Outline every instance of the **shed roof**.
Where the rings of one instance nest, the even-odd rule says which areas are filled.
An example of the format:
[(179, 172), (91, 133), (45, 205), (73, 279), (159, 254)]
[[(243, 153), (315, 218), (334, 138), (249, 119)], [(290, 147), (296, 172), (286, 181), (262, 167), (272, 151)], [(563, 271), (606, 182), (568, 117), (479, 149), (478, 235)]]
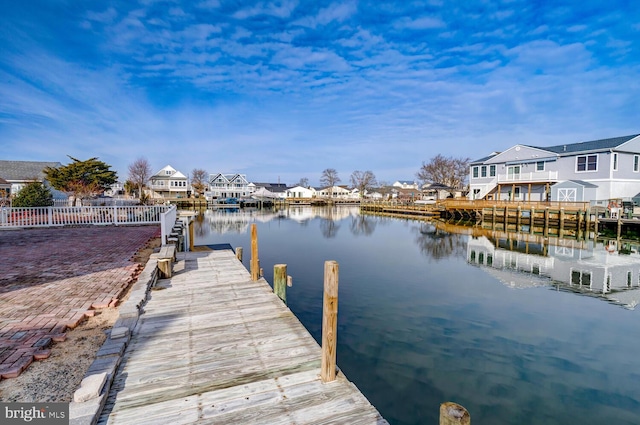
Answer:
[(579, 180), (566, 180), (557, 183), (552, 186), (556, 187), (567, 186), (572, 186), (576, 184), (584, 187), (591, 188), (597, 188), (598, 186), (594, 184), (585, 181)]

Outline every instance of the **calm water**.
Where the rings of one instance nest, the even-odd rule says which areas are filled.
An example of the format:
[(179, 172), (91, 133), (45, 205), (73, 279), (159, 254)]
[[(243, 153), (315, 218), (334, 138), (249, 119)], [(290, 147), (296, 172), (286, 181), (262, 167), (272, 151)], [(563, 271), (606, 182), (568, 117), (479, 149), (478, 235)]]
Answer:
[[(588, 243), (565, 242), (558, 246), (511, 240), (494, 235), (470, 236), (436, 230), (428, 223), (359, 215), (357, 208), (315, 209), (308, 207), (273, 213), (208, 211), (196, 227), (196, 244), (227, 243), (245, 248), (245, 265), (249, 267), (250, 223), (258, 223), (259, 256), (267, 281), (272, 282), (273, 264), (286, 263), (295, 285), (287, 291), (288, 305), (315, 338), (320, 341), (324, 260), (339, 261), (338, 365), (392, 425), (437, 424), (440, 402), (457, 401), (470, 411), (473, 424), (559, 424), (640, 424), (640, 315), (633, 308), (640, 297), (640, 256), (634, 252), (622, 255)], [(576, 294), (581, 285), (591, 287), (590, 293), (602, 293), (602, 288), (613, 290), (606, 298)]]

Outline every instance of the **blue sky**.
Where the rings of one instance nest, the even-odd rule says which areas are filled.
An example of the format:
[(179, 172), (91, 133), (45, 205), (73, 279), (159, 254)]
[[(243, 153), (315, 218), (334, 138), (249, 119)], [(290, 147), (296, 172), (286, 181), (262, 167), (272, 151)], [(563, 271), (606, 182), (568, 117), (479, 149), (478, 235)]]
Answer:
[(354, 170), (371, 170), (380, 181), (412, 180), (423, 162), (437, 155), (478, 158), (520, 143), (544, 146), (640, 133), (640, 8), (631, 1), (437, 1), (303, 1), (251, 2), (216, 0), (168, 1), (0, 1), (0, 145), (3, 159), (69, 162), (66, 154), (82, 159), (97, 156), (117, 170), (121, 181), (127, 177), (127, 166), (139, 157), (148, 158), (154, 172), (168, 164), (188, 175), (196, 167), (210, 172), (245, 173), (250, 181), (295, 183), (305, 176), (316, 185), (324, 168), (335, 168), (344, 184)]

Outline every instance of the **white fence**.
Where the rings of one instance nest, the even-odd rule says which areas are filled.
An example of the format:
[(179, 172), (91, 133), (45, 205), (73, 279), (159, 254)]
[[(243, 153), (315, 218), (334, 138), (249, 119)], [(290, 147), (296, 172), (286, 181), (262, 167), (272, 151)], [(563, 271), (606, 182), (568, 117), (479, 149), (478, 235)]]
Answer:
[(176, 221), (177, 215), (177, 210), (176, 206), (172, 206), (164, 211), (161, 215), (161, 221), (160, 219), (161, 227), (161, 231), (162, 245), (167, 245), (167, 237), (171, 232)]
[(0, 208), (0, 228), (41, 227), (76, 225), (119, 225), (142, 224), (160, 224), (161, 215), (171, 207), (167, 205), (160, 206), (125, 206), (79, 207), (57, 207), (11, 208)]

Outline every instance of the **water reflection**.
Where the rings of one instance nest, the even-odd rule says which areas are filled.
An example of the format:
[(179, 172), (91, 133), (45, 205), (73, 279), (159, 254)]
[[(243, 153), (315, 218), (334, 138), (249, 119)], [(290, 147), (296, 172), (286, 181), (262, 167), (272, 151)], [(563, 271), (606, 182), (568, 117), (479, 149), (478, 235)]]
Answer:
[[(609, 255), (602, 245), (523, 235), (376, 216), (358, 216), (358, 209), (329, 209), (305, 207), (269, 213), (247, 212), (234, 219), (220, 213), (206, 214), (201, 222), (208, 236), (196, 238), (196, 244), (228, 243), (232, 246), (250, 247), (249, 223), (258, 223), (261, 266), (269, 283), (273, 264), (286, 263), (295, 283), (287, 292), (288, 306), (317, 340), (321, 336), (323, 280), (323, 260), (332, 259), (340, 263), (340, 303), (338, 319), (338, 365), (392, 425), (437, 424), (438, 405), (447, 399), (459, 402), (471, 411), (475, 424), (534, 425), (600, 425), (615, 418), (616, 424), (637, 424), (640, 401), (638, 394), (640, 339), (630, 337), (638, 329), (634, 312), (616, 308), (592, 298), (554, 290), (558, 287), (577, 287), (575, 291), (613, 297), (621, 283), (618, 271), (630, 268), (632, 281), (638, 278), (637, 250), (633, 247)], [(610, 292), (602, 294), (602, 282), (606, 273), (612, 273)], [(322, 228), (329, 221), (335, 222), (329, 239)], [(225, 223), (213, 225), (209, 219)]]
[(352, 218), (350, 229), (354, 234), (371, 234), (375, 226), (370, 219), (359, 215), (359, 206), (319, 207), (299, 206), (280, 209), (226, 208), (207, 210), (197, 217), (196, 235), (203, 238), (213, 234), (217, 235), (230, 233), (241, 234), (248, 232), (249, 224), (260, 222), (264, 223), (283, 220), (289, 220), (305, 225), (315, 219), (320, 219), (320, 227), (324, 238), (335, 238), (341, 226), (339, 222), (348, 218)]
[[(507, 286), (514, 288), (526, 288), (549, 285), (553, 285), (559, 289), (595, 296), (621, 305), (633, 310), (640, 301), (640, 246), (626, 243), (623, 249), (619, 249), (615, 241), (600, 243), (592, 240), (582, 241), (567, 239), (547, 238), (521, 233), (513, 233), (482, 230), (472, 234), (467, 243), (466, 256), (468, 263), (478, 266)], [(468, 232), (468, 228), (457, 229), (449, 227), (449, 231)]]
[(460, 233), (455, 233), (444, 230), (434, 223), (430, 222), (421, 223), (420, 228), (416, 228), (418, 233), (415, 240), (422, 254), (429, 258), (437, 261), (451, 257), (459, 257), (464, 258), (466, 254), (467, 242), (465, 236)]

